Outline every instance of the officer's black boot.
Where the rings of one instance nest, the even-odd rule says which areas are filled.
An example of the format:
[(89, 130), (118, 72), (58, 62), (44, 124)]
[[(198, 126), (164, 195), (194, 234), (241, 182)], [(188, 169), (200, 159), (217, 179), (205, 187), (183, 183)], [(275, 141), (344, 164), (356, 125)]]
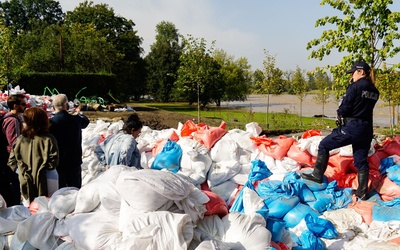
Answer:
[(319, 183), (322, 183), (323, 181), (323, 176), (326, 170), (329, 158), (329, 154), (320, 155), (320, 153), (317, 157), (313, 172), (309, 174), (305, 173), (301, 173), (302, 178)]
[(356, 194), (357, 197), (362, 200), (367, 200), (368, 183), (369, 177), (369, 171), (361, 171), (363, 172), (358, 172), (358, 187), (355, 194)]

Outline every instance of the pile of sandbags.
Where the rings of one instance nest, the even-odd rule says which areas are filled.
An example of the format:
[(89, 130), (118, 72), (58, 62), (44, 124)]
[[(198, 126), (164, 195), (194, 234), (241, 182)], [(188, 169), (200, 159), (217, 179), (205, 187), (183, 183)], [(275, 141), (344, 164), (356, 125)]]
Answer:
[(306, 131), (300, 139), (284, 136), (273, 138), (260, 136), (261, 128), (255, 123), (246, 124), (246, 130), (235, 129), (227, 131), (225, 122), (217, 128), (189, 121), (174, 128), (157, 131), (144, 126), (137, 143), (141, 151), (141, 164), (144, 170), (138, 170), (124, 166), (112, 166), (106, 171), (93, 152), (95, 146), (104, 139), (118, 132), (122, 127), (122, 122), (109, 123), (99, 120), (83, 130), (83, 160), (82, 169), (83, 185), (81, 189), (60, 189), (48, 201), (42, 197), (37, 201), (40, 207), (34, 215), (28, 216), (27, 211), (12, 224), (20, 226), (7, 232), (2, 232), (4, 237), (11, 232), (13, 246), (52, 247), (51, 249), (243, 249), (330, 249), (399, 249), (400, 229), (400, 220), (395, 216), (399, 210), (400, 187), (398, 170), (399, 166), (400, 138), (387, 139), (379, 145), (373, 140), (369, 154), (371, 198), (367, 201), (354, 202), (351, 190), (357, 188), (357, 173), (353, 163), (351, 146), (345, 147), (332, 151), (324, 184), (318, 184), (303, 180), (299, 175), (299, 171), (309, 171), (315, 162), (317, 147), (323, 136), (317, 131)]

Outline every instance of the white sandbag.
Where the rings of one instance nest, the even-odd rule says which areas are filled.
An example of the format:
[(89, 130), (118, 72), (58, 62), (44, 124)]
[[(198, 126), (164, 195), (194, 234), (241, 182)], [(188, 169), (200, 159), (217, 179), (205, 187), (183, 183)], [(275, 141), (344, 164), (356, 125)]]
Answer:
[(245, 187), (244, 186), (243, 195), (243, 203), (244, 213), (246, 214), (250, 214), (255, 213), (259, 210), (263, 208), (265, 205), (264, 200), (253, 190), (249, 188)]
[(277, 173), (277, 174), (282, 173), (284, 173), (296, 171), (300, 169), (300, 165), (294, 160), (288, 157), (283, 157), (282, 160), (276, 160), (275, 163), (277, 168), (275, 169), (276, 173), (275, 171), (270, 169), (274, 174)]
[(101, 212), (92, 212), (94, 213), (78, 214), (74, 215), (67, 219), (66, 222), (68, 229), (70, 237), (76, 245), (78, 249), (119, 249), (115, 247), (121, 242), (121, 233), (118, 229), (118, 217), (110, 216), (110, 214)]
[[(30, 245), (38, 249), (54, 249), (57, 245), (57, 241), (56, 237), (52, 234), (54, 226), (56, 219), (52, 213), (48, 212), (43, 213), (35, 214), (31, 216), (24, 221), (20, 223), (13, 237), (11, 242), (10, 249), (26, 249), (24, 246), (28, 246)], [(26, 244), (27, 241), (30, 244)], [(32, 248), (27, 248), (28, 249)]]
[(190, 184), (189, 187), (189, 194), (185, 197), (180, 200), (176, 200), (174, 201), (178, 208), (184, 212), (182, 213), (188, 214), (192, 220), (193, 223), (197, 223), (198, 220), (203, 218), (205, 213), (207, 210), (204, 204), (206, 204), (210, 199), (206, 194), (197, 188), (192, 184)]
[(225, 134), (223, 138), (232, 139), (230, 140), (236, 141), (240, 148), (241, 148), (246, 151), (253, 152), (258, 148), (256, 146), (255, 143), (249, 138), (255, 134), (252, 132), (244, 131), (239, 129), (230, 129), (227, 134)]
[(260, 135), (261, 131), (262, 133), (262, 128), (259, 126), (257, 122), (251, 122), (245, 125), (246, 129), (246, 133), (247, 132), (252, 136), (256, 136)]
[(4, 208), (8, 207), (7, 206), (6, 202), (1, 194), (0, 195), (0, 209)]
[(242, 167), (238, 161), (222, 161), (221, 162), (217, 162), (217, 163), (213, 162), (207, 176), (207, 181), (208, 185), (210, 188), (214, 186), (218, 185), (230, 179), (240, 172), (240, 171)]
[(79, 189), (75, 187), (66, 187), (60, 189), (54, 193), (52, 197), (49, 200), (48, 206), (49, 210), (56, 218), (61, 220), (61, 219), (65, 218), (65, 216), (73, 212), (75, 208), (76, 204), (76, 200), (78, 192)]
[(231, 248), (221, 241), (215, 240), (204, 240), (206, 241), (202, 241), (195, 249), (196, 250), (230, 250)]
[(230, 179), (216, 186), (214, 186), (210, 188), (212, 192), (223, 198), (225, 201), (227, 203), (231, 195), (234, 191), (237, 191), (238, 185), (236, 182), (231, 179)]
[(220, 240), (232, 249), (269, 249), (271, 238), (271, 233), (266, 228), (266, 223), (264, 218), (258, 214), (253, 214), (249, 215), (237, 212), (232, 212), (220, 219), (218, 216), (207, 216), (198, 222), (194, 234), (193, 245), (200, 244), (200, 242), (206, 239), (213, 239)]
[(207, 148), (196, 140), (187, 138), (182, 138), (176, 143), (181, 147), (182, 151), (181, 164), (180, 171), (185, 175), (189, 177), (191, 181), (194, 185), (199, 185), (205, 181), (207, 173), (211, 167), (212, 161), (209, 155)]
[(274, 158), (263, 153), (258, 149), (256, 151), (252, 153), (251, 158), (251, 160), (259, 160), (263, 161), (270, 170), (272, 169), (276, 169), (277, 167)]
[(7, 208), (0, 209), (0, 234), (5, 234), (11, 232), (15, 232), (19, 224), (19, 223), (23, 221), (31, 216), (31, 214), (28, 208), (24, 206), (20, 205), (16, 205), (18, 206), (14, 206)]
[(240, 160), (239, 155), (239, 145), (233, 140), (228, 138), (222, 137), (221, 139), (217, 141), (211, 149), (210, 152), (210, 158), (216, 163), (224, 161), (238, 161)]
[(119, 216), (121, 197), (118, 191), (117, 190), (116, 185), (111, 182), (107, 181), (105, 182), (103, 181), (101, 185), (99, 187), (99, 196), (100, 204), (99, 209), (107, 211), (111, 215)]
[(85, 185), (83, 185), (79, 191), (78, 191), (76, 199), (76, 203), (74, 211), (74, 213), (86, 213), (91, 212), (100, 204), (99, 189), (100, 185), (101, 187), (102, 182), (99, 178), (95, 180), (90, 182)]
[(252, 166), (252, 163), (249, 163), (245, 164), (241, 164), (242, 166), (239, 173), (238, 173), (230, 179), (233, 181), (237, 184), (241, 185), (245, 185), (245, 184), (248, 180), (248, 175), (250, 174)]
[(183, 180), (182, 178), (168, 171), (164, 171), (149, 169), (144, 169), (139, 171), (129, 172), (120, 175), (116, 183), (116, 189), (123, 199), (132, 207), (138, 211), (148, 212), (149, 211), (156, 211), (166, 203), (171, 200), (181, 200), (189, 195), (190, 191), (190, 186), (188, 182)]
[(56, 247), (55, 250), (75, 250), (77, 249), (75, 245), (73, 243), (69, 242), (63, 242), (63, 243)]
[[(225, 235), (223, 241), (234, 249), (244, 249), (248, 250), (263, 249), (269, 249), (272, 235), (266, 228), (266, 223), (264, 218), (260, 215), (256, 213), (250, 214), (246, 214), (235, 212), (233, 212), (222, 218), (223, 225), (224, 223)], [(241, 245), (244, 248), (240, 248)]]
[(340, 233), (347, 230), (352, 230), (358, 228), (360, 228), (363, 223), (363, 219), (362, 216), (353, 209), (342, 208), (340, 209), (329, 211), (325, 211), (323, 214), (324, 217), (332, 222), (339, 233)]
[[(191, 218), (186, 214), (178, 214), (165, 211), (161, 211), (145, 213), (139, 213), (125, 202), (122, 201), (119, 221), (120, 227), (119, 227), (124, 240), (131, 238), (130, 244), (137, 247), (131, 249), (145, 249), (143, 248), (137, 248), (147, 243), (146, 249), (186, 249), (193, 236), (193, 226), (191, 222)], [(148, 242), (150, 238), (152, 242)], [(121, 249), (127, 249), (125, 248), (118, 248)], [(126, 242), (125, 243), (124, 243), (126, 248)]]

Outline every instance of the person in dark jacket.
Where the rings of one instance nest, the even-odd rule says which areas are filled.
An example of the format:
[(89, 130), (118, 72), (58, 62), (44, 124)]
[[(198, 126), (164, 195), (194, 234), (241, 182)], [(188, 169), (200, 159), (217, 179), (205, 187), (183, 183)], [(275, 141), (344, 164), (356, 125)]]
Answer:
[(68, 187), (74, 187), (81, 188), (82, 182), (81, 168), (82, 160), (82, 129), (86, 128), (89, 123), (89, 119), (78, 111), (80, 111), (79, 106), (72, 115), (68, 112), (69, 108), (68, 97), (64, 94), (59, 94), (52, 97), (52, 103), (55, 114), (50, 120), (50, 133), (54, 135), (57, 140), (59, 149), (60, 156), (59, 165), (57, 166), (57, 170), (59, 177), (59, 188)]
[(15, 142), (20, 135), (23, 128), (23, 122), (21, 116), (21, 114), (25, 111), (27, 104), (25, 96), (22, 94), (14, 94), (10, 95), (7, 101), (7, 105), (10, 111), (4, 115), (1, 125), (1, 134), (0, 163), (0, 193), (5, 200), (8, 206), (12, 206), (21, 204), (21, 199), (20, 184), (18, 179), (18, 175), (12, 171), (7, 165), (10, 153)]
[(324, 138), (320, 143), (318, 149), (318, 154), (314, 168), (313, 173), (302, 173), (301, 176), (305, 179), (320, 183), (323, 183), (323, 176), (326, 170), (329, 158), (329, 151), (337, 148), (351, 144), (353, 152), (354, 164), (358, 171), (358, 187), (354, 194), (362, 200), (367, 200), (369, 173), (368, 154), (373, 136), (373, 110), (379, 98), (379, 92), (371, 80), (370, 75), (370, 66), (362, 61), (355, 63), (351, 69), (347, 71), (352, 77), (345, 94), (339, 105), (337, 112), (338, 118), (336, 122), (338, 127), (333, 129), (332, 133)]

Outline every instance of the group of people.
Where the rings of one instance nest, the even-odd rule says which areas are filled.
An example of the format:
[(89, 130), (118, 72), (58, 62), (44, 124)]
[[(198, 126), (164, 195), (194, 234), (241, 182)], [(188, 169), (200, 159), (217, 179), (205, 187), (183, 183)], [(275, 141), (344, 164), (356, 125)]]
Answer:
[[(28, 204), (33, 201), (35, 197), (48, 195), (46, 172), (56, 169), (58, 174), (58, 188), (67, 187), (75, 187), (80, 188), (82, 184), (81, 170), (82, 158), (82, 130), (88, 126), (89, 120), (77, 110), (76, 114), (70, 114), (68, 99), (63, 93), (52, 97), (52, 103), (55, 114), (49, 119), (46, 112), (41, 108), (35, 107), (27, 109), (25, 95), (17, 94), (9, 97), (7, 104), (10, 110), (2, 119), (2, 134), (6, 145), (1, 145), (0, 168), (0, 193), (6, 201), (9, 206), (20, 204), (22, 195), (23, 204)], [(373, 135), (373, 109), (379, 98), (379, 92), (370, 79), (370, 66), (362, 61), (355, 63), (347, 73), (351, 75), (351, 80), (344, 96), (339, 105), (337, 112), (338, 116), (337, 127), (320, 142), (316, 161), (313, 172), (300, 174), (306, 180), (322, 183), (329, 159), (329, 152), (333, 149), (352, 144), (354, 164), (358, 171), (358, 187), (355, 192), (356, 197), (363, 200), (367, 199), (369, 168), (367, 157)], [(107, 138), (95, 147), (94, 152), (101, 163), (107, 168), (116, 165), (123, 165), (135, 167), (141, 170), (140, 153), (136, 139), (140, 135), (143, 125), (136, 113), (132, 113), (124, 123), (123, 128), (117, 133)]]
[[(8, 206), (23, 204), (27, 207), (37, 196), (47, 196), (51, 195), (48, 185), (49, 172), (55, 172), (59, 181), (56, 188), (71, 187), (81, 188), (82, 182), (81, 168), (82, 160), (82, 130), (88, 126), (90, 121), (85, 115), (81, 114), (79, 107), (71, 114), (67, 96), (63, 94), (52, 96), (52, 104), (54, 113), (49, 119), (45, 110), (39, 107), (27, 108), (27, 100), (23, 94), (10, 95), (7, 102), (10, 111), (3, 116), (1, 123), (2, 130), (0, 134), (4, 137), (0, 139), (3, 145), (0, 146), (1, 153), (0, 160), (0, 192)], [(125, 120), (123, 127), (118, 133), (107, 138), (94, 149), (95, 153), (102, 164), (107, 168), (113, 165), (120, 165), (133, 166), (141, 170), (139, 150), (137, 146), (136, 138), (140, 135), (143, 125), (138, 116), (135, 112)]]
[(65, 94), (60, 94), (52, 97), (52, 103), (55, 114), (49, 119), (47, 112), (40, 107), (32, 107), (27, 109), (27, 100), (23, 94), (9, 95), (7, 102), (10, 111), (2, 117), (2, 144), (1, 152), (0, 192), (8, 206), (18, 205), (22, 204), (28, 206), (37, 196), (48, 196), (47, 175), (49, 171), (56, 170), (58, 174), (58, 188), (70, 186), (81, 188), (81, 180), (82, 148), (81, 146), (82, 138), (81, 130), (89, 125), (89, 119), (80, 113), (78, 108), (75, 114), (70, 114), (68, 100)]

